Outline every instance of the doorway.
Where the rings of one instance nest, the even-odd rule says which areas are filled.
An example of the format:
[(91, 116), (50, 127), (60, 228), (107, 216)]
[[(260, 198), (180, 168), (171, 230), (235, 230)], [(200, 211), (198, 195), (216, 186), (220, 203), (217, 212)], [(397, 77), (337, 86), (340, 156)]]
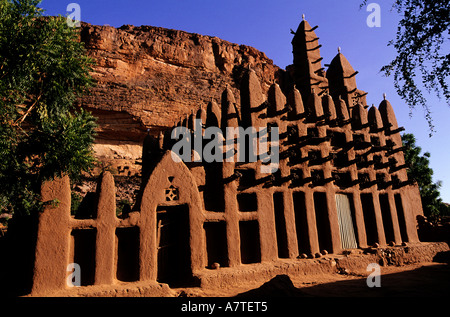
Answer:
[(395, 242), (395, 237), (393, 223), (391, 214), (391, 210), (389, 200), (388, 194), (380, 194), (379, 197), (381, 212), (385, 234), (386, 241), (387, 243), (394, 242)]
[(73, 262), (79, 265), (81, 269), (80, 280), (80, 286), (86, 286), (93, 285), (95, 281), (95, 271), (96, 239), (97, 231), (94, 227), (94, 229), (75, 229), (71, 231), (72, 242)]
[(261, 259), (260, 240), (259, 225), (258, 221), (254, 220), (249, 221), (239, 221), (240, 239), (241, 264), (261, 263)]
[(159, 206), (157, 209), (157, 237), (158, 253), (157, 258), (158, 262), (157, 281), (161, 283), (165, 283), (172, 287), (188, 286), (192, 278), (191, 259), (190, 243), (189, 208), (187, 205), (179, 205), (177, 206)]
[(273, 195), (274, 213), (276, 233), (277, 240), (278, 254), (278, 258), (289, 258), (288, 240), (286, 228), (285, 210), (284, 201), (284, 192), (274, 192)]
[(333, 250), (331, 233), (331, 229), (327, 204), (327, 197), (325, 192), (315, 192), (313, 195), (315, 212), (316, 218), (316, 225), (318, 237), (319, 246), (320, 250), (326, 250), (329, 252)]
[(361, 193), (360, 197), (361, 199), (362, 208), (367, 238), (367, 244), (371, 246), (379, 241), (375, 214), (375, 210), (372, 193)]
[(299, 254), (305, 253), (306, 254), (311, 253), (308, 225), (307, 216), (305, 196), (304, 192), (299, 191), (297, 192), (293, 192), (293, 198), (295, 219), (296, 233), (298, 246), (298, 250)]
[(356, 239), (354, 227), (352, 214), (351, 201), (349, 195), (343, 194), (336, 194), (336, 203), (338, 219), (339, 227), (340, 231), (341, 245), (342, 249), (353, 249), (357, 248), (357, 244)]

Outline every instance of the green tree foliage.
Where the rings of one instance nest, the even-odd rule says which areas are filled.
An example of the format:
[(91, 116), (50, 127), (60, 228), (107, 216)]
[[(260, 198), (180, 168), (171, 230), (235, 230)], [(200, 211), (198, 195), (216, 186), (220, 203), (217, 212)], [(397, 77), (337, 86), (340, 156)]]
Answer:
[(442, 202), (439, 190), (441, 186), (441, 181), (434, 183), (432, 179), (433, 171), (429, 166), (430, 153), (427, 152), (421, 155), (422, 148), (416, 145), (416, 140), (413, 134), (402, 134), (402, 141), (405, 148), (404, 152), (406, 164), (409, 166), (408, 171), (408, 175), (409, 179), (415, 180), (418, 184), (422, 200), (424, 215), (432, 220), (436, 220), (441, 216), (448, 215), (449, 211), (448, 206)]
[(68, 26), (64, 17), (43, 17), (43, 10), (38, 7), (39, 0), (0, 0), (0, 212), (27, 214), (39, 208), (39, 192), (42, 181), (64, 174), (76, 179), (82, 172), (90, 169), (94, 162), (92, 146), (95, 126), (95, 119), (91, 114), (75, 107), (74, 102), (93, 83), (89, 73), (92, 63), (91, 59), (86, 56), (84, 46), (80, 41), (77, 30)]
[[(393, 74), (396, 91), (408, 105), (411, 111), (418, 105), (423, 107), (430, 130), (430, 135), (435, 131), (432, 123), (431, 108), (422, 92), (421, 86), (429, 93), (434, 92), (440, 99), (444, 98), (448, 105), (450, 105), (450, 92), (448, 81), (450, 74), (450, 2), (446, 0), (394, 0), (393, 7), (402, 17), (399, 23), (395, 41), (390, 41), (388, 45), (393, 45), (397, 52), (396, 58), (380, 70), (387, 76)], [(368, 0), (364, 0), (362, 6), (367, 4)], [(421, 77), (418, 83), (417, 76)]]

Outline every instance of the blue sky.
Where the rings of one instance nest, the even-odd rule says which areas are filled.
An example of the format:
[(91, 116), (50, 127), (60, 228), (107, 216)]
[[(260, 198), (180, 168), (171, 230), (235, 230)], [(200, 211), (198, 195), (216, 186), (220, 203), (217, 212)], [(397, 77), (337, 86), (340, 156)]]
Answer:
[(303, 13), (312, 26), (318, 25), (316, 32), (322, 45), (321, 53), (324, 58), (323, 63), (330, 63), (340, 46), (342, 52), (359, 73), (357, 77), (358, 88), (369, 92), (367, 97), (368, 103), (378, 106), (384, 92), (395, 109), (399, 125), (405, 127), (407, 133), (413, 133), (422, 149), (431, 153), (431, 166), (434, 171), (434, 181), (442, 180), (441, 196), (445, 202), (450, 202), (450, 166), (449, 161), (450, 125), (447, 121), (450, 117), (450, 107), (433, 95), (424, 94), (432, 108), (432, 115), (436, 132), (429, 138), (429, 130), (422, 108), (415, 109), (411, 118), (409, 109), (396, 93), (393, 84), (393, 78), (383, 76), (379, 71), (382, 66), (387, 64), (395, 57), (395, 49), (386, 45), (390, 40), (394, 39), (400, 18), (395, 10), (391, 10), (393, 0), (367, 1), (379, 4), (381, 9), (381, 28), (368, 28), (366, 21), (369, 14), (364, 6), (360, 11), (359, 6), (362, 0), (347, 0), (343, 1), (329, 0), (271, 0), (229, 0), (225, 1), (203, 0), (111, 0), (107, 1), (95, 0), (43, 0), (41, 5), (48, 15), (67, 14), (67, 5), (72, 2), (79, 3), (81, 10), (81, 20), (94, 24), (118, 27), (125, 24), (158, 26), (219, 37), (230, 42), (252, 46), (263, 52), (279, 66), (283, 68), (292, 63), (292, 53), (290, 29), (296, 30)]

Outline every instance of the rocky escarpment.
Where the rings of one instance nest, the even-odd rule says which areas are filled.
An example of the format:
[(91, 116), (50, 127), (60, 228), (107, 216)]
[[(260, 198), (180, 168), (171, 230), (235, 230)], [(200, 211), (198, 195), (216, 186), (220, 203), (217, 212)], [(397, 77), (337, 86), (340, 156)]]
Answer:
[(218, 38), (158, 27), (146, 26), (137, 27), (128, 25), (118, 28), (81, 23), (80, 36), (89, 54), (95, 61), (92, 74), (97, 86), (79, 100), (80, 105), (89, 110), (98, 118), (98, 125), (96, 143), (94, 147), (98, 159), (110, 170), (119, 175), (126, 176), (138, 174), (140, 170), (139, 160), (141, 156), (143, 139), (147, 133), (155, 135), (171, 126), (181, 118), (202, 106), (206, 106), (213, 98), (218, 102), (224, 89), (228, 84), (234, 93), (239, 106), (239, 98), (238, 89), (241, 76), (247, 68), (253, 69), (261, 80), (263, 92), (267, 91), (275, 78), (280, 78), (283, 71), (278, 67), (263, 53), (249, 46), (234, 44)]
[[(211, 99), (220, 100), (220, 96), (228, 83), (236, 94), (240, 76), (246, 68), (251, 67), (263, 81), (263, 89), (267, 91), (280, 69), (263, 53), (249, 46), (234, 44), (214, 37), (149, 26), (136, 27), (128, 25), (119, 28), (82, 24), (81, 39), (85, 44), (89, 55), (95, 59), (96, 65), (92, 74), (98, 85), (92, 89), (91, 94), (82, 98), (81, 103), (84, 107), (109, 111), (112, 117), (118, 112), (126, 113), (143, 125), (129, 131), (131, 138), (144, 127), (150, 129), (150, 133), (156, 134), (162, 129), (169, 127), (180, 118), (207, 104)], [(109, 136), (108, 129), (114, 130), (113, 125), (107, 125), (106, 121), (100, 132), (100, 137), (115, 139), (116, 132)], [(105, 119), (108, 113), (96, 113)], [(126, 127), (122, 119), (119, 123)], [(128, 137), (125, 132), (122, 138)]]

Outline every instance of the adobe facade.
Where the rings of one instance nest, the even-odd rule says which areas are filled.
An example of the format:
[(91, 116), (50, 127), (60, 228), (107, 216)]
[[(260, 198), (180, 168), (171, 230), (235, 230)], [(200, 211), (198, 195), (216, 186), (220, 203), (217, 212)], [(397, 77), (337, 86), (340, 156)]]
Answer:
[[(42, 201), (59, 200), (58, 206), (49, 206), (40, 214), (32, 294), (39, 295), (68, 288), (68, 265), (75, 262), (81, 266), (81, 285), (112, 285), (124, 282), (146, 281), (167, 284), (171, 287), (195, 284), (195, 278), (203, 271), (287, 259), (317, 258), (327, 254), (338, 254), (345, 250), (370, 247), (419, 243), (416, 217), (423, 214), (418, 188), (407, 176), (399, 127), (391, 104), (384, 98), (378, 107), (366, 105), (366, 93), (357, 88), (355, 78), (357, 73), (340, 51), (325, 71), (315, 30), (303, 19), (292, 41), (295, 63), (287, 68), (288, 77), (279, 84), (274, 82), (266, 95), (256, 73), (249, 68), (239, 85), (239, 96), (228, 87), (224, 87), (220, 105), (213, 101), (175, 124), (173, 128), (182, 126), (191, 131), (191, 138), (203, 134), (207, 128), (265, 128), (266, 134), (277, 128), (280, 140), (269, 146), (276, 146), (279, 154), (278, 170), (271, 174), (261, 172), (267, 163), (262, 160), (239, 162), (236, 139), (222, 139), (229, 160), (209, 163), (198, 159), (199, 153), (192, 149), (189, 162), (177, 162), (171, 149), (177, 140), (171, 138), (172, 128), (158, 138), (148, 136), (144, 142), (143, 157), (143, 190), (139, 201), (132, 211), (120, 218), (116, 216), (114, 177), (104, 172), (98, 188), (97, 214), (93, 219), (74, 219), (70, 214), (70, 183), (67, 177), (43, 184)], [(235, 102), (240, 97), (240, 108)], [(201, 119), (200, 127), (194, 123)]]

